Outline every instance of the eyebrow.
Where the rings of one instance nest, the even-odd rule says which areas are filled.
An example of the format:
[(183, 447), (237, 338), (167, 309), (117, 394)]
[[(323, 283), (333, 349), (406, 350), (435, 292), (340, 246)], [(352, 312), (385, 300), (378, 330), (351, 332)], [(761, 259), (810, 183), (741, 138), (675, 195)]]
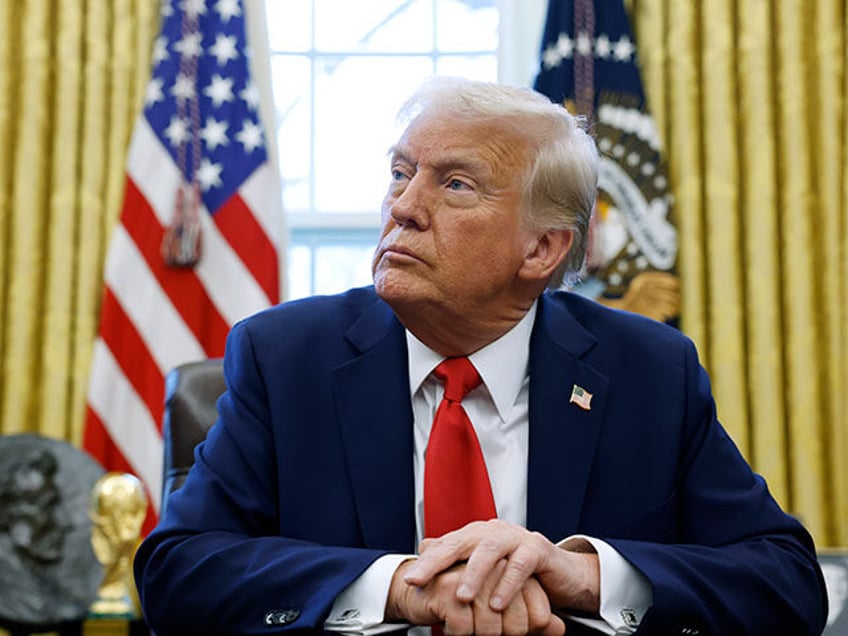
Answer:
[[(455, 169), (461, 169), (470, 171), (475, 173), (489, 175), (493, 174), (492, 166), (487, 162), (476, 157), (469, 157), (467, 153), (451, 156), (449, 155), (439, 160), (434, 166), (438, 172), (443, 173)], [(414, 161), (404, 149), (394, 144), (389, 150), (389, 155), (392, 160), (398, 160), (416, 166), (418, 162)]]
[(392, 145), (388, 150), (387, 155), (390, 159), (396, 159), (396, 158), (409, 163), (414, 163), (408, 155), (402, 148), (396, 145)]

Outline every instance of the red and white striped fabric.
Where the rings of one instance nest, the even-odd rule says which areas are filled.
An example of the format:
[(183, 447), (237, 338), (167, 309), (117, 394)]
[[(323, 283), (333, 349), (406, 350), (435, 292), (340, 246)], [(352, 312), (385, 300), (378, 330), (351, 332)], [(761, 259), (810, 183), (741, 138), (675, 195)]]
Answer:
[[(163, 4), (162, 32), (154, 47), (154, 73), (147, 91), (144, 113), (137, 122), (129, 150), (123, 210), (108, 250), (99, 334), (94, 346), (83, 447), (107, 469), (131, 472), (145, 482), (152, 505), (144, 531), (154, 524), (161, 496), (162, 462), (161, 432), (165, 374), (179, 364), (223, 355), (226, 335), (234, 321), (279, 302), (279, 268), (276, 236), (280, 227), (279, 179), (268, 158), (259, 123), (257, 91), (248, 73), (243, 12), (239, 0), (217, 3), (196, 0)], [(191, 207), (177, 206), (177, 192), (188, 184), (200, 193), (193, 214), (200, 227), (199, 259), (193, 266), (175, 267), (164, 262), (163, 239), (179, 218), (176, 208), (192, 213)]]

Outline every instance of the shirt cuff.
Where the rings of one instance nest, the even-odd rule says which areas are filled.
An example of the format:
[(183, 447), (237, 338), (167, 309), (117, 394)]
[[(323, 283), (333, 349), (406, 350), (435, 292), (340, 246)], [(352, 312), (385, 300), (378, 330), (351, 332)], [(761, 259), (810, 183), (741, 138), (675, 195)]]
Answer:
[(367, 635), (402, 629), (406, 624), (384, 622), (385, 608), (393, 575), (402, 562), (416, 557), (412, 555), (387, 554), (377, 559), (355, 580), (337, 596), (329, 615), (324, 624), (324, 629), (328, 631)]
[(573, 535), (560, 542), (558, 546), (567, 550), (584, 551), (588, 548), (598, 554), (600, 570), (600, 619), (587, 619), (580, 617), (569, 617), (573, 620), (587, 625), (606, 634), (633, 634), (638, 628), (642, 619), (653, 602), (652, 587), (648, 578), (607, 543), (601, 540), (583, 535)]

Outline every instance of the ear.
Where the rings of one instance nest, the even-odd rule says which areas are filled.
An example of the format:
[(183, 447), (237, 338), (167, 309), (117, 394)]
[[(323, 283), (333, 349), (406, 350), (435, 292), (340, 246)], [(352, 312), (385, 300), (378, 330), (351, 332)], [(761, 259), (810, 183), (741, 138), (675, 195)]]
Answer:
[(574, 239), (574, 232), (570, 230), (555, 230), (551, 229), (534, 238), (528, 245), (528, 252), (518, 273), (519, 277), (529, 281), (548, 281), (569, 251)]

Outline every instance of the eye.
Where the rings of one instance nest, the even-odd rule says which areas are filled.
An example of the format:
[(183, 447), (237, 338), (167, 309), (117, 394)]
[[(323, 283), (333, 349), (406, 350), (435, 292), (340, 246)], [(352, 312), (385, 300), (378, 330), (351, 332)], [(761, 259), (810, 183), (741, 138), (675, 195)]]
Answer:
[(406, 178), (406, 174), (401, 170), (395, 168), (391, 170), (391, 177), (393, 181), (398, 181), (402, 180)]
[(448, 181), (448, 187), (450, 190), (459, 191), (471, 189), (471, 186), (467, 183), (457, 178), (453, 178)]

